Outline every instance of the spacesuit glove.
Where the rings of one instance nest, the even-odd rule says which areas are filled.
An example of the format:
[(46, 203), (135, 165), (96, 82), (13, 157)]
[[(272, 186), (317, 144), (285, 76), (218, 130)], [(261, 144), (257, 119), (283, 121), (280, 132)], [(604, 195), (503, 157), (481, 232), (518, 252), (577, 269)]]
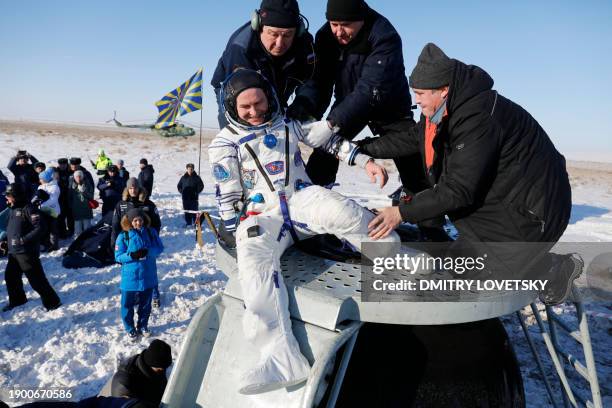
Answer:
[(320, 146), (331, 138), (339, 129), (333, 126), (326, 120), (317, 121), (308, 123), (302, 123), (302, 129), (307, 135), (307, 139), (311, 141), (316, 147), (316, 145)]

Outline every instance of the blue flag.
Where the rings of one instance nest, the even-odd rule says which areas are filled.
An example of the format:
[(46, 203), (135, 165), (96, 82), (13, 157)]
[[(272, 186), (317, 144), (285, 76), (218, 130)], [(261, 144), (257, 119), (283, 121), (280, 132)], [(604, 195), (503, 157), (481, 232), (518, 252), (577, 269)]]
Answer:
[(174, 125), (176, 118), (191, 112), (202, 109), (202, 69), (199, 69), (191, 78), (181, 85), (168, 93), (160, 100), (155, 103), (159, 111), (157, 121), (155, 125), (156, 128), (164, 128)]

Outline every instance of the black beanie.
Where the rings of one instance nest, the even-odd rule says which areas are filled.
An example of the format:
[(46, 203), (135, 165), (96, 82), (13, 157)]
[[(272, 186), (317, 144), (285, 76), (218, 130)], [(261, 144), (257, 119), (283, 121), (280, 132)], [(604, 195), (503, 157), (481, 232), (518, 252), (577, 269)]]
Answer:
[(81, 163), (81, 158), (77, 157), (71, 157), (69, 163), (72, 165), (80, 165)]
[(423, 49), (418, 59), (418, 61), (409, 78), (409, 83), (410, 87), (420, 89), (437, 89), (449, 85), (455, 65), (454, 61), (447, 56), (439, 47), (432, 43), (428, 43)]
[(327, 21), (361, 21), (365, 19), (367, 10), (368, 8), (366, 4), (363, 0), (328, 0), (327, 4), (326, 17)]
[(296, 0), (263, 0), (260, 6), (259, 13), (261, 20), (261, 25), (283, 28), (296, 28), (299, 24), (299, 7)]
[(146, 165), (144, 166), (148, 165), (148, 162), (146, 158), (142, 158), (139, 163), (142, 164)]
[(144, 361), (149, 367), (153, 367), (167, 369), (172, 363), (172, 359), (171, 348), (168, 344), (161, 340), (156, 339), (151, 342), (148, 348), (144, 350), (142, 354)]
[(133, 208), (129, 210), (126, 215), (130, 223), (137, 217), (139, 217), (143, 219), (144, 222), (144, 215), (142, 211), (138, 208)]

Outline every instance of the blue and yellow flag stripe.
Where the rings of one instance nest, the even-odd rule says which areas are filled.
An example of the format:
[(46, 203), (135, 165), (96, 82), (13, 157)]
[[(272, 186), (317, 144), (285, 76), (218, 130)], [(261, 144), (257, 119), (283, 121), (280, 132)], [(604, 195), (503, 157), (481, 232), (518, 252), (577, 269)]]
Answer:
[(177, 117), (181, 116), (194, 111), (202, 109), (202, 69), (200, 68), (191, 78), (181, 85), (168, 93), (160, 100), (155, 103), (159, 111), (157, 121), (155, 125), (156, 128), (164, 128), (173, 125)]

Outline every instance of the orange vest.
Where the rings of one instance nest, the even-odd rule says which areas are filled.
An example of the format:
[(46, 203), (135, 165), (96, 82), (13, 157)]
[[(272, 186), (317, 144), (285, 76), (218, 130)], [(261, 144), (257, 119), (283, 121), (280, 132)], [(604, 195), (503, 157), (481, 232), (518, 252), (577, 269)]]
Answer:
[[(434, 153), (433, 142), (436, 136), (437, 132), (437, 124), (430, 122), (430, 118), (426, 117), (425, 132), (425, 161), (427, 169), (428, 169), (432, 166), (434, 158)], [(447, 115), (447, 109), (445, 109), (442, 119), (444, 119)]]

